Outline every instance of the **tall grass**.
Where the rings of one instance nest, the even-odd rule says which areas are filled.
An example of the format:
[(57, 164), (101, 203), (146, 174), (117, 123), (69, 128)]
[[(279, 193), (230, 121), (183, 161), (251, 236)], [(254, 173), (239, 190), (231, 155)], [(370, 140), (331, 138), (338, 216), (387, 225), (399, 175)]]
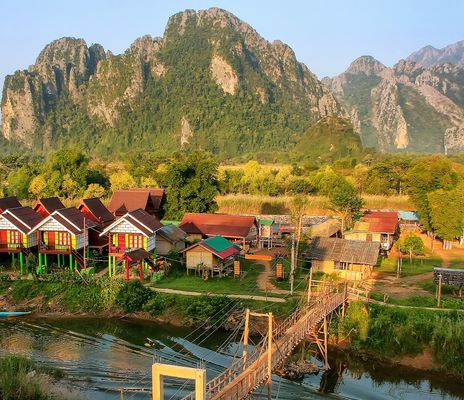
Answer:
[[(233, 194), (217, 196), (219, 208), (219, 212), (232, 214), (237, 213), (242, 214), (246, 213), (255, 214), (289, 214), (289, 207), (294, 197), (290, 195), (275, 196), (261, 195)], [(365, 207), (375, 209), (392, 209), (411, 210), (414, 208), (408, 197), (403, 195), (393, 196), (364, 195)], [(304, 209), (304, 213), (308, 215), (329, 215), (334, 213), (330, 209), (330, 205), (326, 196), (307, 196)]]
[(0, 359), (0, 398), (4, 400), (50, 400), (53, 398), (45, 392), (39, 376), (36, 373), (51, 375), (56, 378), (62, 377), (61, 371), (35, 365), (32, 361), (26, 358), (17, 356), (8, 356)]

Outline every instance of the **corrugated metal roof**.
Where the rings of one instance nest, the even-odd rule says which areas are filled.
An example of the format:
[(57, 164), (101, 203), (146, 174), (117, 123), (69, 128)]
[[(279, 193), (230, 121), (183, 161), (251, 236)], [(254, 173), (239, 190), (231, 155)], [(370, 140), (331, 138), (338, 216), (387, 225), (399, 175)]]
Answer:
[(16, 196), (7, 196), (9, 197), (0, 198), (0, 212), (2, 212), (8, 209), (13, 208), (17, 208), (22, 207), (21, 203), (18, 200)]
[(420, 220), (420, 216), (418, 212), (414, 211), (398, 211), (399, 217), (401, 220), (414, 221), (418, 221)]
[(157, 233), (157, 235), (159, 235), (165, 238), (172, 243), (175, 243), (181, 241), (185, 241), (187, 234), (181, 229), (176, 226), (171, 224), (172, 225), (164, 225)]
[(31, 207), (27, 206), (7, 210), (1, 215), (19, 229), (22, 233), (27, 234), (38, 224), (43, 220), (43, 217), (35, 212)]
[(65, 207), (65, 206), (58, 197), (51, 197), (47, 198), (38, 198), (34, 205), (34, 210), (37, 210), (40, 205), (42, 205), (45, 210), (50, 214), (57, 210), (66, 208)]
[(144, 210), (152, 206), (155, 212), (155, 213), (159, 212), (164, 195), (164, 189), (146, 188), (139, 188), (141, 189), (121, 190), (117, 190), (113, 192), (108, 208), (113, 214), (123, 214), (140, 208)]
[(229, 237), (243, 238), (247, 236), (255, 223), (255, 217), (251, 216), (228, 215), (224, 214), (191, 213), (190, 213), (186, 213), (183, 218), (179, 227), (187, 233), (190, 234), (202, 234), (208, 236), (219, 235)]
[(315, 236), (326, 237), (330, 237), (334, 235), (341, 230), (341, 223), (339, 220), (335, 219), (329, 219), (319, 224), (312, 226), (311, 225), (310, 231), (311, 237), (317, 237)]
[(337, 238), (330, 238), (314, 237), (306, 253), (306, 257), (309, 259), (324, 260), (330, 260), (357, 264), (372, 265), (376, 265), (378, 259), (380, 244), (375, 242), (356, 241)]
[(84, 205), (100, 223), (106, 223), (115, 220), (115, 216), (106, 208), (99, 198), (91, 198), (87, 199), (83, 199), (79, 208), (80, 210)]
[(261, 225), (271, 225), (275, 222), (274, 221), (269, 219), (270, 220), (266, 219), (261, 219), (257, 222)]
[(228, 258), (229, 257), (240, 253), (240, 249), (235, 245), (224, 238), (220, 236), (209, 238), (193, 244), (180, 252), (186, 252), (195, 247), (200, 246), (210, 252), (222, 259)]

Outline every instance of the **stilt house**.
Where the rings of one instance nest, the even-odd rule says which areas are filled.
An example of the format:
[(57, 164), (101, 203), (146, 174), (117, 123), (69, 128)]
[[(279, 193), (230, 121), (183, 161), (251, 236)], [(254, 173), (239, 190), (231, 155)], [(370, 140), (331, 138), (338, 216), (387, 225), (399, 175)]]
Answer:
[(37, 247), (38, 242), (36, 234), (32, 232), (33, 228), (44, 219), (30, 207), (21, 207), (8, 209), (0, 215), (0, 251), (10, 253), (12, 257), (12, 263), (15, 264), (15, 254), (18, 254), (18, 260), (20, 267), (21, 273), (24, 273), (24, 256), (30, 254), (32, 248)]
[(90, 198), (82, 200), (78, 208), (86, 217), (96, 223), (95, 227), (89, 230), (89, 248), (96, 249), (102, 253), (103, 248), (108, 247), (108, 240), (107, 235), (99, 236), (110, 224), (114, 222), (116, 218), (104, 205), (99, 198)]
[(159, 219), (162, 217), (162, 210), (165, 200), (165, 193), (164, 189), (150, 188), (141, 189), (119, 190), (114, 191), (108, 206), (108, 209), (117, 217), (122, 216), (129, 212), (139, 209), (139, 208), (145, 211), (149, 214), (155, 216)]
[(72, 269), (77, 267), (77, 265), (84, 266), (83, 250), (85, 246), (88, 251), (89, 241), (89, 230), (95, 227), (96, 223), (89, 219), (85, 219), (83, 214), (75, 207), (71, 207), (55, 211), (34, 227), (33, 231), (37, 232), (39, 259), (39, 270), (48, 268), (48, 257), (56, 256), (59, 266), (67, 264), (65, 256), (69, 255), (69, 267)]
[(146, 259), (140, 260), (145, 268), (147, 262), (151, 262), (150, 257), (156, 254), (156, 232), (163, 227), (159, 220), (142, 209), (138, 209), (127, 213), (115, 221), (104, 229), (100, 236), (108, 235), (109, 251), (109, 272), (110, 276), (114, 274), (116, 269), (116, 260), (124, 260), (128, 253), (138, 249), (144, 250)]

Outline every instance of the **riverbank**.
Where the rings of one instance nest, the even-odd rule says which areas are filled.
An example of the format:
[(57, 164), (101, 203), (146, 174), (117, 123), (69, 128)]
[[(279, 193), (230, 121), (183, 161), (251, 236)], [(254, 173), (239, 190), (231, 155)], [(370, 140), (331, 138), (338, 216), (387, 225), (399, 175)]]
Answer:
[[(135, 281), (129, 283), (103, 278), (84, 282), (73, 275), (63, 274), (40, 280), (0, 281), (0, 309), (31, 311), (40, 317), (55, 318), (131, 318), (154, 321), (183, 327), (214, 326), (220, 325), (226, 329), (234, 329), (243, 317), (243, 310), (248, 307), (254, 310), (266, 309), (273, 312), (277, 319), (282, 319), (289, 315), (297, 303), (295, 299), (282, 303), (268, 303), (259, 301), (212, 296), (187, 296), (154, 292)], [(401, 309), (357, 302), (353, 302), (349, 308), (345, 319), (331, 323), (331, 343), (345, 351), (364, 354), (368, 357), (395, 365), (399, 365), (450, 374), (464, 382), (464, 317), (463, 313)], [(252, 328), (260, 330), (255, 324)]]

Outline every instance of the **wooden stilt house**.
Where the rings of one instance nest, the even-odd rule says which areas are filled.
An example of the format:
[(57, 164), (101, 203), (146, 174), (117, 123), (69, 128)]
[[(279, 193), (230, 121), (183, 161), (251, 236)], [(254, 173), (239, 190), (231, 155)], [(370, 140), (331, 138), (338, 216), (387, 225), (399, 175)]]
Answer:
[[(89, 230), (95, 227), (96, 223), (90, 219), (86, 219), (83, 214), (75, 207), (71, 207), (55, 211), (34, 227), (33, 232), (37, 233), (39, 260), (39, 271), (48, 268), (48, 258), (56, 256), (59, 267), (68, 264), (69, 268), (72, 270), (78, 266), (84, 267), (84, 260), (83, 255), (84, 247), (87, 248), (89, 244), (89, 238), (88, 234)], [(69, 257), (69, 263), (65, 260)]]
[(89, 248), (98, 250), (101, 253), (104, 248), (108, 246), (108, 240), (107, 235), (99, 236), (110, 224), (114, 222), (116, 218), (104, 205), (99, 198), (90, 198), (82, 200), (78, 208), (85, 216), (87, 218), (95, 222), (96, 226), (92, 229), (89, 230)]
[(159, 220), (142, 209), (137, 209), (127, 213), (104, 229), (100, 236), (108, 235), (109, 248), (109, 276), (115, 275), (116, 271), (116, 261), (126, 260), (128, 256), (132, 251), (141, 249), (145, 251), (145, 258), (138, 261), (145, 270), (149, 264), (153, 263), (152, 258), (156, 258), (156, 232), (163, 227)]
[(15, 264), (15, 255), (17, 254), (21, 273), (26, 272), (24, 268), (24, 256), (30, 254), (32, 248), (37, 247), (37, 235), (31, 230), (44, 219), (30, 207), (9, 208), (0, 215), (0, 252), (5, 252), (11, 254), (12, 260), (12, 264)]
[(58, 197), (50, 197), (48, 198), (38, 198), (35, 203), (33, 207), (34, 211), (40, 215), (45, 218), (57, 210), (66, 208), (65, 206)]

